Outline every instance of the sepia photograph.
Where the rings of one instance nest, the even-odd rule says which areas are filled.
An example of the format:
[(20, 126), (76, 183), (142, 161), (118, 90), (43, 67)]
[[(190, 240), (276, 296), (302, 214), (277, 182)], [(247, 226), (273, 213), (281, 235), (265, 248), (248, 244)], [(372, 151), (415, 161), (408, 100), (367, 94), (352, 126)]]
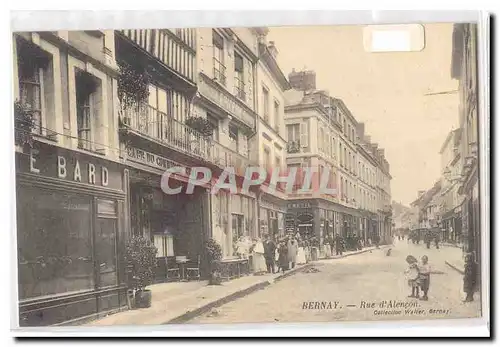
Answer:
[(189, 324), (286, 323), (447, 320), (483, 317), (489, 267), (483, 261), (489, 257), (489, 233), (480, 214), (486, 203), (480, 191), (484, 136), (480, 135), (482, 86), (478, 78), (480, 37), (477, 23), (417, 23), (370, 25), (144, 28), (12, 32), (15, 172), (15, 221), (17, 296), (18, 327), (99, 327)]

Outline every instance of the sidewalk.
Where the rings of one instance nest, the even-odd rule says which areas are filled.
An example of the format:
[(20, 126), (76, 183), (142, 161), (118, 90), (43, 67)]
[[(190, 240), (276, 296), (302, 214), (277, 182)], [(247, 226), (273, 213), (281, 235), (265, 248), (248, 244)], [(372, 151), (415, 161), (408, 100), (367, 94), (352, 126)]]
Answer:
[(208, 281), (166, 283), (153, 285), (147, 288), (152, 289), (152, 304), (151, 308), (129, 310), (121, 312), (90, 322), (85, 326), (136, 325), (158, 325), (170, 323), (181, 323), (217, 307), (251, 293), (313, 265), (313, 263), (298, 266), (282, 274), (269, 274), (257, 276), (253, 275), (246, 276), (223, 283), (219, 286), (208, 286)]
[[(253, 275), (246, 276), (226, 282), (219, 286), (208, 286), (208, 281), (163, 283), (148, 287), (152, 292), (152, 304), (151, 308), (129, 310), (116, 313), (103, 318), (89, 322), (85, 326), (136, 325), (158, 325), (170, 323), (181, 323), (207, 312), (212, 309), (266, 287), (282, 279), (292, 275), (316, 264), (375, 250), (375, 247), (369, 247), (359, 251), (344, 252), (343, 256), (320, 260), (299, 266), (282, 274), (269, 274), (257, 276)], [(380, 250), (390, 246), (380, 246)]]

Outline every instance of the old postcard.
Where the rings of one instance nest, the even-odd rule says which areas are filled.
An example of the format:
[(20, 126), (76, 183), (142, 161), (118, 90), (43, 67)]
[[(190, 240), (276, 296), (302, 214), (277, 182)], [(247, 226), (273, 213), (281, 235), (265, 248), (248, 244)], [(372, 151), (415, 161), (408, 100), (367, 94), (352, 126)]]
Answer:
[(477, 23), (431, 23), (423, 24), (241, 27), (203, 27), (13, 32), (14, 131), (16, 174), (17, 306), (19, 327), (158, 325), (169, 324), (397, 321), (475, 318), (484, 315), (485, 242), (489, 239), (480, 214), (481, 154), (478, 47), (480, 40)]

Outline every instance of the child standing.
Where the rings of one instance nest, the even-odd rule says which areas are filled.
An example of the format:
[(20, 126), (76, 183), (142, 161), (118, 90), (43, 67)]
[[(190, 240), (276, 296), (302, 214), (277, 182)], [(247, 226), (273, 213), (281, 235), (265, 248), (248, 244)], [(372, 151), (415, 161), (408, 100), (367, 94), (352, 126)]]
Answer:
[(419, 287), (418, 285), (419, 271), (417, 259), (412, 256), (408, 256), (406, 259), (407, 263), (408, 263), (408, 267), (405, 271), (405, 275), (408, 281), (408, 285), (410, 286), (412, 290), (411, 294), (407, 297), (414, 298), (418, 298), (419, 296)]
[(421, 263), (419, 267), (419, 280), (418, 280), (421, 288), (423, 292), (423, 295), (421, 299), (426, 301), (428, 300), (428, 296), (427, 296), (430, 284), (430, 276), (431, 268), (429, 263), (428, 262), (428, 257), (424, 255), (421, 260)]

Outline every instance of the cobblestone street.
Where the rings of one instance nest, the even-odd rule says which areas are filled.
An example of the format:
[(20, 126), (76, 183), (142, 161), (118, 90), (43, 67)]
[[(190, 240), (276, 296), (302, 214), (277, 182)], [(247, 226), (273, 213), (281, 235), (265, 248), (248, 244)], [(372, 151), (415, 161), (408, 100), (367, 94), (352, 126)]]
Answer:
[[(409, 244), (405, 241), (397, 241), (390, 256), (385, 256), (385, 250), (378, 250), (340, 259), (319, 261), (315, 268), (320, 272), (298, 273), (267, 288), (216, 309), (212, 312), (193, 319), (188, 323), (254, 323), (277, 322), (323, 322), (341, 320), (401, 320), (443, 318), (465, 318), (478, 317), (480, 313), (479, 294), (475, 296), (475, 303), (463, 303), (462, 276), (445, 264), (445, 260), (460, 258), (461, 250), (453, 247), (446, 247), (426, 249), (424, 244), (417, 245)], [(407, 265), (404, 259), (409, 253), (419, 258), (426, 253), (433, 268), (429, 293), (429, 302), (408, 298), (409, 289), (403, 273)], [(385, 307), (379, 306), (386, 300)]]

